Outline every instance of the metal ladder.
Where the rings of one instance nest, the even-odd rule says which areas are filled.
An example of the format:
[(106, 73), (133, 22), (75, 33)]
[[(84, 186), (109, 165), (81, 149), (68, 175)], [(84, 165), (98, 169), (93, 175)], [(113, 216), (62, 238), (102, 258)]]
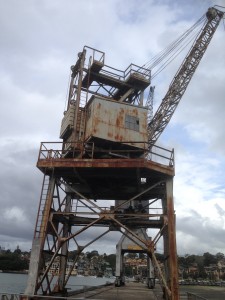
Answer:
[(42, 220), (45, 207), (45, 205), (48, 193), (49, 187), (49, 176), (45, 174), (44, 175), (42, 186), (40, 199), (38, 211), (34, 235), (36, 239), (36, 237), (40, 237), (41, 231), (42, 233), (41, 227), (43, 226), (42, 224)]

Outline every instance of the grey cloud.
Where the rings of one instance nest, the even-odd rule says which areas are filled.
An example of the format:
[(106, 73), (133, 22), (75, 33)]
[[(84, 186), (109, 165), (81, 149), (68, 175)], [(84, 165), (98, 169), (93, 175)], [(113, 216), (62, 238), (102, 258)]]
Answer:
[(221, 206), (216, 203), (215, 205), (215, 209), (216, 208), (218, 213), (220, 216), (225, 218), (225, 211)]
[(205, 251), (215, 253), (223, 250), (224, 244), (224, 237), (225, 231), (223, 228), (216, 226), (210, 218), (202, 217), (199, 213), (192, 209), (191, 215), (186, 217), (180, 218), (177, 215), (177, 229), (179, 237), (183, 236), (182, 237), (183, 240), (186, 241), (185, 243), (180, 240), (180, 244), (178, 241), (178, 252), (187, 253), (202, 253)]
[[(155, 1), (143, 1), (136, 11), (136, 1), (103, 0), (93, 1), (75, 1), (69, 0), (64, 3), (58, 0), (25, 1), (10, 0), (1, 2), (0, 17), (1, 46), (0, 51), (0, 95), (1, 103), (0, 118), (1, 122), (0, 131), (1, 168), (0, 173), (1, 190), (0, 199), (0, 215), (8, 211), (4, 218), (0, 218), (0, 243), (15, 245), (20, 244), (30, 249), (33, 231), (41, 189), (42, 173), (35, 168), (40, 142), (46, 140), (58, 140), (61, 119), (63, 115), (69, 76), (69, 67), (76, 61), (77, 52), (81, 51), (84, 45), (89, 45), (106, 52), (106, 63), (122, 69), (126, 67), (132, 62), (142, 65), (177, 36), (193, 24), (202, 13), (211, 5), (211, 1), (207, 1), (204, 5), (192, 0), (190, 4), (186, 1), (163, 1), (159, 3)], [(220, 32), (210, 45), (211, 51), (191, 88), (185, 99), (185, 104), (174, 117), (176, 122), (186, 125), (190, 122), (197, 126), (196, 123), (199, 119), (214, 132), (212, 134), (214, 147), (221, 147), (223, 140), (224, 83), (224, 75), (222, 62), (223, 56), (223, 51), (217, 51), (224, 48)], [(171, 67), (157, 82), (158, 103), (161, 98), (161, 87), (166, 89), (170, 83), (163, 78), (171, 78), (175, 73), (176, 67)], [(114, 248), (118, 237), (112, 233), (106, 236), (106, 242), (99, 240), (100, 247), (110, 249), (110, 245)], [(187, 219), (182, 222), (178, 219), (178, 230), (186, 232), (186, 229), (192, 229)], [(10, 218), (10, 213), (22, 214), (24, 220), (13, 222)], [(194, 221), (204, 233), (209, 232), (214, 235), (212, 226), (205, 227)], [(88, 231), (80, 238), (87, 242), (94, 232)], [(199, 109), (208, 108), (212, 114), (205, 113), (199, 116)], [(136, 23), (131, 22), (135, 16)], [(216, 118), (220, 122), (216, 125)], [(213, 106), (215, 100), (217, 104)]]

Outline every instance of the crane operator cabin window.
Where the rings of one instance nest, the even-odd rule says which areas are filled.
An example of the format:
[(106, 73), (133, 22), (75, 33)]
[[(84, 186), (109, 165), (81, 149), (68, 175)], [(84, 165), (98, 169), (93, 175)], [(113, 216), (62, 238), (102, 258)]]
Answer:
[(125, 118), (125, 128), (132, 130), (139, 131), (139, 118), (135, 117), (136, 116), (126, 115)]

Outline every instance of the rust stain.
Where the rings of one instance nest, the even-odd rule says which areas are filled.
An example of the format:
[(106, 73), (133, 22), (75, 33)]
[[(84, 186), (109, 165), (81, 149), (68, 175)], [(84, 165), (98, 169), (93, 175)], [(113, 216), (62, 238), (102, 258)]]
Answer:
[(71, 159), (66, 158), (64, 159), (39, 159), (37, 163), (37, 167), (44, 170), (46, 168), (61, 168), (72, 167), (70, 168), (78, 167), (85, 168), (94, 167), (99, 168), (104, 167), (109, 168), (113, 167), (118, 168), (145, 168), (146, 170), (159, 172), (167, 175), (174, 176), (174, 168), (167, 166), (151, 161), (147, 161), (144, 159), (102, 159), (75, 159), (71, 158)]
[(132, 112), (134, 116), (138, 116), (138, 109), (137, 108), (133, 108), (132, 111)]
[(119, 127), (120, 125), (120, 121), (119, 116), (116, 120), (116, 126)]
[(114, 137), (115, 140), (118, 141), (123, 141), (123, 136), (122, 136), (118, 134), (117, 133)]
[(118, 115), (116, 119), (116, 127), (124, 127), (124, 123), (123, 125), (124, 121), (124, 109), (122, 108), (121, 107)]

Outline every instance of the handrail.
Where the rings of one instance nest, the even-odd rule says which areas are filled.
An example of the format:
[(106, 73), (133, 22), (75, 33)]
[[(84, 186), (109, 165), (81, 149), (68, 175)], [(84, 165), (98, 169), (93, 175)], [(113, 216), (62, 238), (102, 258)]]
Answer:
[[(104, 52), (88, 46), (84, 46), (83, 50), (84, 48), (84, 50), (88, 50), (92, 52), (93, 53), (92, 56), (93, 61), (95, 60), (100, 62), (104, 64), (105, 57), (105, 53)], [(96, 59), (96, 55), (97, 55), (101, 58)]]
[[(119, 159), (117, 158), (129, 159), (130, 155), (139, 155), (137, 159), (141, 159), (155, 162), (173, 167), (174, 167), (174, 149), (170, 150), (156, 145), (149, 147), (149, 143), (141, 142), (126, 141), (122, 141), (117, 145), (124, 145), (132, 143), (133, 147), (132, 149), (98, 149), (93, 142), (84, 143), (80, 142), (71, 142), (67, 143), (59, 142), (42, 142), (39, 151), (38, 160), (45, 160), (64, 159), (68, 157), (68, 154), (70, 154), (70, 158), (77, 158), (81, 151), (89, 155), (89, 159), (93, 159), (95, 154), (100, 154), (102, 153), (110, 155), (110, 159)], [(139, 146), (140, 144), (145, 147), (141, 148)], [(130, 157), (136, 159), (135, 158), (132, 156)]]
[[(67, 288), (67, 296), (53, 295), (55, 296), (49, 295), (30, 295), (19, 293), (21, 294), (15, 293), (0, 293), (0, 300), (30, 300), (34, 299), (39, 300), (43, 299), (44, 300), (68, 300), (66, 299), (75, 300), (80, 300), (85, 298), (86, 300), (86, 294), (87, 292), (96, 290), (96, 292), (92, 296), (99, 293), (98, 289), (101, 288), (105, 287), (107, 288), (112, 286), (114, 282), (108, 281), (106, 281), (105, 284), (97, 285), (90, 285), (86, 284), (80, 285), (76, 284), (74, 285), (68, 284), (68, 286), (72, 287), (76, 287), (76, 289), (71, 291), (68, 291), (72, 288)], [(77, 298), (76, 294), (77, 295), (79, 296)], [(76, 298), (74, 297), (72, 296), (76, 296)]]
[[(35, 299), (42, 300), (40, 299), (47, 300), (66, 300), (69, 298), (66, 296), (52, 296), (46, 295), (48, 296), (40, 295), (27, 295), (23, 294), (7, 293), (0, 293), (0, 300), (30, 300)], [(77, 291), (77, 294), (82, 294), (83, 292), (84, 296), (88, 290), (93, 289), (92, 285), (91, 287), (90, 287), (86, 285), (83, 285), (81, 290)], [(69, 299), (72, 300), (82, 300), (85, 298), (83, 297), (75, 298), (70, 296)]]
[(134, 64), (130, 64), (124, 72), (124, 79), (127, 79), (131, 74), (135, 74), (143, 76), (145, 79), (150, 80), (151, 74), (151, 70), (139, 66)]
[[(114, 68), (110, 66), (106, 65), (105, 64), (104, 69), (102, 69), (100, 73), (115, 79), (120, 80), (124, 80), (125, 76), (124, 71), (117, 69)], [(116, 73), (110, 70), (113, 70), (117, 72), (118, 73)]]

